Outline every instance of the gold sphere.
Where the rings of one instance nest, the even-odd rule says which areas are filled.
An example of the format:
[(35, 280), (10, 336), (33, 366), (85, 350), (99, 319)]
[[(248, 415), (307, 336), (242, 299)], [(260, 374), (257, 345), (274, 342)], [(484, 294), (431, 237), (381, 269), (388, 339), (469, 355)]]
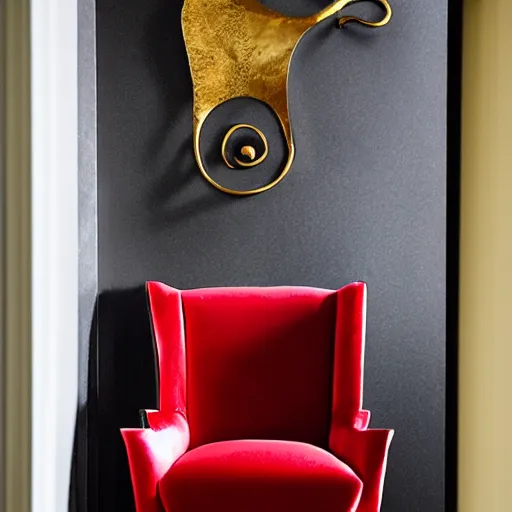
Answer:
[(250, 146), (243, 146), (241, 149), (240, 153), (244, 156), (248, 157), (251, 161), (254, 161), (256, 157), (256, 151), (254, 147)]

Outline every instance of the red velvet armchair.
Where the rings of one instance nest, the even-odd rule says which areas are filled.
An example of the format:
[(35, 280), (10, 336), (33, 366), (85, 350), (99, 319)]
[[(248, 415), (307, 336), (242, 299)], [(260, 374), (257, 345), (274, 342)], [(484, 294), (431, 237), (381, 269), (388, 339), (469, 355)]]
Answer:
[(146, 411), (149, 428), (121, 430), (127, 450), (137, 512), (378, 512), (380, 508), (387, 457), (393, 431), (368, 429), (370, 413), (362, 408), (362, 387), (366, 298), (366, 284), (353, 283), (337, 291), (302, 287), (239, 288), (219, 288), (180, 291), (158, 282), (149, 282), (147, 289), (159, 370), (159, 411)]

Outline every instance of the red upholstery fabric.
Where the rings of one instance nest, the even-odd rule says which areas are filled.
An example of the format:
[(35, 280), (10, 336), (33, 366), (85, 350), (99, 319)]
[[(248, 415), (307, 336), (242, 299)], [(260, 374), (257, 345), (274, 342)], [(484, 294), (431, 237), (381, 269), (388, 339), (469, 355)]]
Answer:
[(326, 451), (308, 444), (284, 441), (248, 440), (213, 443), (191, 450), (178, 460), (160, 482), (160, 495), (166, 510), (174, 512), (206, 511), (215, 512), (355, 512), (362, 490), (362, 482), (348, 466)]
[(123, 429), (122, 434), (126, 446), (134, 491), (135, 504), (137, 512), (165, 512), (161, 503), (158, 493), (158, 486), (159, 482), (176, 460), (186, 452), (189, 440), (188, 426), (184, 416), (177, 414), (170, 419), (166, 426), (162, 423), (149, 429)]
[(184, 313), (187, 362), (187, 414), (191, 435), (191, 447), (218, 441), (234, 439), (279, 439), (308, 442), (326, 448), (330, 426), (336, 297), (331, 291), (303, 288), (280, 287), (263, 289), (235, 289), (195, 290), (182, 292)]
[(198, 501), (200, 495), (216, 495), (221, 506), (208, 503), (207, 510), (254, 510), (247, 508), (266, 496), (265, 509), (280, 511), (331, 510), (329, 503), (337, 503), (336, 512), (379, 512), (388, 451), (393, 432), (388, 430), (367, 430), (370, 414), (362, 408), (362, 387), (366, 302), (366, 285), (354, 283), (336, 291), (297, 287), (213, 289), (179, 291), (161, 283), (150, 282), (147, 286), (159, 371), (159, 410), (147, 413), (151, 429), (123, 429), (129, 460), (137, 512), (204, 512), (207, 503)]
[(334, 427), (331, 432), (330, 443), (330, 448), (333, 454), (348, 464), (363, 481), (363, 490), (357, 512), (378, 512), (381, 505), (384, 481), (387, 463), (388, 450), (393, 436), (393, 431), (381, 429), (364, 430), (343, 428), (338, 429)]
[(158, 482), (172, 465), (189, 447), (189, 428), (186, 416), (186, 403), (185, 344), (181, 298), (180, 291), (159, 283), (148, 283), (147, 288), (159, 372), (160, 411), (146, 411), (151, 429), (122, 429), (122, 434), (127, 450), (137, 512), (164, 512), (157, 493)]

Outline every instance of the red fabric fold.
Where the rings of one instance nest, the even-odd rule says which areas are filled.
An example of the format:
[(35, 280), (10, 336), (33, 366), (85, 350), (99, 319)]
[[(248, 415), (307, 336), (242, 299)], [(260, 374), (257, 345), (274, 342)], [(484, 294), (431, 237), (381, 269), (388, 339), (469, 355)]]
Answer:
[(134, 494), (135, 503), (137, 512), (166, 512), (161, 503), (158, 492), (158, 486), (161, 479), (168, 471), (176, 461), (180, 457), (187, 451), (189, 444), (189, 432), (187, 422), (180, 414), (176, 414), (165, 422), (153, 423), (153, 428), (145, 429), (122, 429), (121, 432), (126, 446)]
[(330, 440), (330, 449), (338, 458), (348, 464), (363, 482), (363, 490), (360, 503), (355, 512), (378, 512), (380, 509), (389, 448), (394, 432), (393, 430), (378, 429), (362, 430), (343, 428), (338, 428), (334, 426), (331, 431)]

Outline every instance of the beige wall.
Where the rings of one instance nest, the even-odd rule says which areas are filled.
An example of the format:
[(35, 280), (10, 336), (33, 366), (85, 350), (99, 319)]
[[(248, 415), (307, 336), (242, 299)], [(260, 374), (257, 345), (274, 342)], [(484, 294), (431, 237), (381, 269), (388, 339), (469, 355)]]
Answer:
[(460, 341), (460, 371), (459, 512), (512, 512), (512, 230), (512, 0), (465, 0), (463, 103), (461, 262)]
[(0, 35), (3, 39), (0, 59), (1, 91), (3, 98), (3, 133), (1, 162), (3, 176), (0, 203), (3, 210), (2, 229), (3, 243), (0, 294), (2, 317), (0, 341), (2, 345), (1, 375), (3, 387), (0, 405), (3, 409), (2, 441), (3, 451), (0, 463), (0, 487), (3, 491), (0, 501), (0, 512), (30, 512), (30, 460), (31, 438), (30, 419), (31, 355), (30, 350), (31, 328), (31, 279), (30, 240), (31, 236), (30, 209), (30, 89), (29, 0), (0, 0), (2, 15)]

